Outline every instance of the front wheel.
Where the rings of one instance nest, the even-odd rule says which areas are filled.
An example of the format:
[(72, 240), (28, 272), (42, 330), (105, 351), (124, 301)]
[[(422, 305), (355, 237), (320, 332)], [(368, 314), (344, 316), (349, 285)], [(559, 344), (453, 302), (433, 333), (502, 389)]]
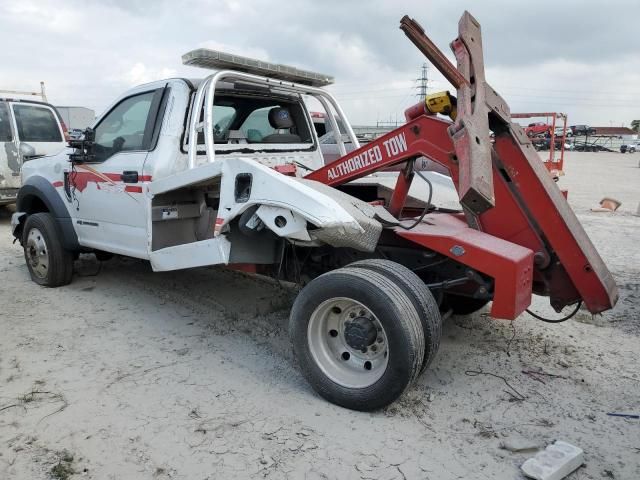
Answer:
[(378, 272), (361, 268), (342, 268), (324, 274), (311, 281), (300, 293), (294, 303), (290, 318), (289, 331), (294, 350), (303, 374), (317, 393), (330, 402), (350, 409), (366, 411), (379, 409), (395, 401), (412, 383), (418, 375), (424, 356), (424, 337), (420, 320), (411, 300), (400, 285)]
[(48, 213), (37, 213), (28, 216), (23, 231), (23, 243), (24, 255), (31, 278), (34, 282), (42, 286), (53, 287), (65, 285), (71, 282), (73, 270), (73, 254), (62, 247), (56, 223), (53, 217)]

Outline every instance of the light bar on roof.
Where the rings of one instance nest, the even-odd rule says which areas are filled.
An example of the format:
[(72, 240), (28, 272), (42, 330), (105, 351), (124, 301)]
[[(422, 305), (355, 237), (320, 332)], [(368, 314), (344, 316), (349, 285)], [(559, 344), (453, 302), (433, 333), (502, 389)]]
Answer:
[(334, 78), (328, 75), (299, 69), (295, 67), (263, 61), (246, 57), (208, 49), (201, 48), (188, 52), (182, 56), (182, 64), (187, 65), (210, 69), (225, 69), (234, 70), (296, 83), (319, 87), (326, 86), (334, 83)]

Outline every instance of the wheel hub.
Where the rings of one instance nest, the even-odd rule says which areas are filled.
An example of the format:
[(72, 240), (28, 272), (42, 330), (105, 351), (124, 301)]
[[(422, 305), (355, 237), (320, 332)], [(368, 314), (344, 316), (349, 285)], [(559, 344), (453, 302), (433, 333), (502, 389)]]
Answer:
[(372, 385), (382, 377), (388, 365), (388, 342), (384, 328), (374, 313), (363, 304), (353, 299), (345, 297), (333, 297), (320, 304), (311, 315), (308, 326), (308, 339), (310, 352), (319, 368), (334, 382), (347, 388), (362, 388)]
[(32, 272), (39, 278), (45, 278), (47, 274), (49, 259), (48, 250), (42, 233), (37, 228), (33, 228), (28, 232), (25, 250), (27, 259), (31, 267)]
[(348, 346), (356, 350), (362, 350), (374, 343), (377, 337), (377, 330), (373, 322), (369, 318), (361, 316), (354, 319), (346, 323), (344, 334), (345, 340)]

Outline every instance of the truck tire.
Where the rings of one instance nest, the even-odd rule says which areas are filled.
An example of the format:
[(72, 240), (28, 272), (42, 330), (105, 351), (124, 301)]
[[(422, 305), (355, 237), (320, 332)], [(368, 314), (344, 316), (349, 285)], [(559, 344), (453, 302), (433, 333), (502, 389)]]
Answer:
[(442, 320), (438, 305), (430, 290), (425, 284), (413, 271), (398, 263), (384, 259), (369, 259), (350, 263), (347, 267), (354, 268), (362, 268), (376, 271), (386, 276), (396, 283), (401, 286), (410, 299), (420, 318), (425, 344), (425, 352), (419, 373), (423, 373), (435, 356), (440, 344), (442, 328)]
[(362, 268), (342, 268), (324, 274), (314, 279), (300, 292), (293, 305), (290, 317), (289, 332), (295, 354), (303, 374), (315, 391), (326, 400), (349, 409), (369, 411), (385, 407), (401, 396), (417, 377), (424, 355), (424, 337), (419, 317), (409, 297), (398, 283), (375, 271)]
[(56, 287), (69, 284), (72, 278), (73, 268), (73, 253), (64, 249), (61, 243), (57, 224), (50, 213), (37, 213), (28, 216), (23, 231), (23, 244), (24, 254), (31, 278), (37, 284), (48, 287)]
[(444, 303), (446, 309), (451, 309), (455, 315), (469, 315), (478, 311), (488, 304), (490, 300), (484, 299), (477, 299), (475, 298), (452, 294), (445, 294)]

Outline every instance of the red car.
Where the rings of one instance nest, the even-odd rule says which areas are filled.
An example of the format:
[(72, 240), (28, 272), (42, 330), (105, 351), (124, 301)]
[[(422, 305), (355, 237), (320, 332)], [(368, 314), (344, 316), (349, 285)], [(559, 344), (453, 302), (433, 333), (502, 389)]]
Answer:
[(525, 128), (525, 132), (528, 137), (532, 137), (543, 136), (551, 130), (551, 126), (543, 122), (536, 122), (530, 124)]

